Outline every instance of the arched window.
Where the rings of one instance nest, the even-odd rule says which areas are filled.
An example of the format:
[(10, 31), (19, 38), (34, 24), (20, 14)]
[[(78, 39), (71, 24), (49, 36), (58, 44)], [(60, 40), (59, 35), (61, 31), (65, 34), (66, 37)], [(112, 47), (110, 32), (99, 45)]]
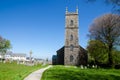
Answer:
[(73, 35), (71, 33), (70, 38), (71, 42), (73, 39)]
[(70, 45), (70, 51), (73, 51), (74, 46), (72, 45)]
[(72, 19), (70, 22), (70, 26), (73, 26), (73, 22), (74, 23)]
[(70, 62), (73, 62), (74, 57), (71, 55), (70, 56)]

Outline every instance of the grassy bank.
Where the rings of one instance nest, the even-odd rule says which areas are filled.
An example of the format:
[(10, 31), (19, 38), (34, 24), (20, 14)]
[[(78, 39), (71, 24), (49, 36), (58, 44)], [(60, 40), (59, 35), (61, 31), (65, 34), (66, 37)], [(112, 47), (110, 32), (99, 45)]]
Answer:
[(47, 70), (43, 73), (42, 80), (119, 80), (120, 78), (120, 70), (110, 69), (82, 69), (74, 67), (70, 67), (58, 66), (54, 66), (54, 67)]
[(46, 67), (44, 66), (39, 65), (35, 66), (31, 66), (19, 65), (21, 64), (17, 65), (16, 63), (7, 63), (3, 64), (5, 63), (0, 63), (0, 80), (23, 80), (24, 78), (25, 77), (32, 72), (43, 67)]

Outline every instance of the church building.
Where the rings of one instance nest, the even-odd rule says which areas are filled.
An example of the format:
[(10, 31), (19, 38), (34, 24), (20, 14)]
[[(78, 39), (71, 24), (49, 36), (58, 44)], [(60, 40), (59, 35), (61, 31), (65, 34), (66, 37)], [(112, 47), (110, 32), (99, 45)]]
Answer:
[(78, 14), (79, 16), (78, 11), (78, 7), (75, 12), (69, 12), (67, 8), (66, 7), (65, 20), (65, 45), (61, 48), (58, 50), (57, 51), (57, 57), (56, 61), (57, 59), (56, 63), (59, 65), (73, 65), (77, 66), (82, 65), (87, 65), (87, 61), (88, 57), (87, 55), (87, 51), (79, 45), (79, 21)]

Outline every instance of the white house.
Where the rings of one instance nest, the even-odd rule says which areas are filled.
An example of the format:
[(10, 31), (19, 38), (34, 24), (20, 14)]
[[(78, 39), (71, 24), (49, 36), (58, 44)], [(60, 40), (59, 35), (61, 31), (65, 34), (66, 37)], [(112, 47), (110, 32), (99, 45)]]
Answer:
[(22, 53), (13, 53), (11, 56), (13, 60), (22, 60), (22, 61), (26, 60), (26, 54)]
[[(6, 54), (4, 56), (5, 59), (8, 60), (18, 60), (22, 61), (26, 60), (26, 54), (22, 53), (14, 53), (10, 51), (6, 52)], [(2, 58), (3, 57), (1, 52), (0, 54), (0, 58)]]
[(7, 51), (5, 55), (5, 59), (10, 59), (8, 60), (12, 59), (11, 54), (12, 56), (12, 52), (11, 51)]

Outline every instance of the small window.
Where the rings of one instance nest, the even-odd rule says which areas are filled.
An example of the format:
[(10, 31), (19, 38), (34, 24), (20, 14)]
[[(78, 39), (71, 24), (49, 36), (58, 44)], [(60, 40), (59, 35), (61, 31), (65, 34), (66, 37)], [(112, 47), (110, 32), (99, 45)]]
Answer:
[(70, 39), (72, 42), (73, 38), (73, 35), (70, 35)]
[(71, 55), (70, 56), (70, 62), (73, 62), (74, 57)]
[(70, 47), (70, 51), (73, 51), (74, 46), (72, 44)]
[(70, 21), (70, 26), (73, 26), (73, 20)]

